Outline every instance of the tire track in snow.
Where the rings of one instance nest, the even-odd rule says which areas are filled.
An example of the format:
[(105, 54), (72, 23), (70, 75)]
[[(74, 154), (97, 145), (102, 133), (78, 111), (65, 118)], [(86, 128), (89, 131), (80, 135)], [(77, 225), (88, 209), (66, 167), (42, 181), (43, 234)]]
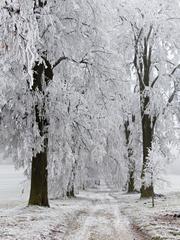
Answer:
[[(70, 223), (67, 231), (62, 240), (134, 240), (135, 238), (131, 230), (130, 224), (126, 217), (120, 214), (120, 210), (117, 201), (111, 195), (110, 197), (110, 192), (107, 191), (103, 192), (91, 192), (91, 194), (87, 195), (87, 202), (88, 206), (85, 210), (80, 210), (78, 216), (74, 217)], [(138, 238), (135, 239), (140, 240)], [(82, 193), (85, 194), (87, 193)], [(83, 205), (82, 208), (83, 209)]]
[(69, 226), (69, 227), (67, 231), (62, 240), (85, 240), (85, 236), (87, 231), (86, 226), (87, 219), (90, 217), (89, 214), (90, 213), (84, 213), (86, 214), (82, 213), (84, 214), (79, 214), (79, 216), (75, 217)]

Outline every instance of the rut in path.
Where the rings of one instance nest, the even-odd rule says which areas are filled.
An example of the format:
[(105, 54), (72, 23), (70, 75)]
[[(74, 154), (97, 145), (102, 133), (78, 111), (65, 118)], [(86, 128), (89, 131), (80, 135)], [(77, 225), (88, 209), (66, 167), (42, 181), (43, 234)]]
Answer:
[[(82, 209), (79, 209), (77, 216), (73, 218), (69, 224), (68, 228), (63, 237), (59, 239), (66, 240), (143, 240), (132, 231), (131, 226), (127, 218), (121, 214), (120, 207), (118, 200), (113, 198), (110, 190), (105, 190), (97, 192), (97, 191), (82, 192), (78, 198), (83, 199)], [(53, 240), (58, 238), (54, 236)], [(57, 233), (58, 235), (58, 228)]]

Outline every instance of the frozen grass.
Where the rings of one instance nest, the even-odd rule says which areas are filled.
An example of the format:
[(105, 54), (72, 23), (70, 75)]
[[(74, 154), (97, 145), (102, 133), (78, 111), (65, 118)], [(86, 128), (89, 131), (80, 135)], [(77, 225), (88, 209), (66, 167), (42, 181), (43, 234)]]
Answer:
[[(79, 213), (80, 205), (71, 203), (71, 200), (67, 201), (55, 201), (51, 202), (51, 208), (31, 207), (25, 207), (21, 206), (5, 210), (3, 209), (0, 210), (0, 239), (5, 240), (40, 240), (44, 239), (49, 240), (58, 240), (65, 239), (64, 236), (71, 222), (75, 220)], [(87, 204), (80, 203), (84, 206)]]
[(165, 194), (161, 197), (157, 197), (155, 200), (155, 206), (153, 209), (151, 199), (147, 200), (140, 200), (140, 194), (125, 194), (113, 193), (113, 197), (119, 201), (120, 208), (123, 213), (128, 216), (132, 224), (138, 229), (147, 235), (147, 239), (156, 240), (180, 240), (180, 218), (174, 217), (175, 214), (180, 214), (180, 176), (176, 175), (168, 175), (163, 177), (167, 183), (162, 184), (160, 189), (160, 184), (158, 184), (156, 188), (156, 192)]

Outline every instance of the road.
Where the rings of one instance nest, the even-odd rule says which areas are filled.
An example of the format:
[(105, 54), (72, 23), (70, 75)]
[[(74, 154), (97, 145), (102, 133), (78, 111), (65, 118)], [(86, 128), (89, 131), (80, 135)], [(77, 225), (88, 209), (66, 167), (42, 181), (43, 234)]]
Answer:
[[(82, 201), (82, 207), (81, 205), (78, 212), (77, 210), (77, 215), (69, 222), (67, 230), (62, 238), (62, 235), (61, 238), (62, 240), (142, 240), (142, 238), (135, 233), (132, 229), (129, 220), (125, 216), (121, 214), (120, 204), (117, 199), (114, 199), (111, 194), (112, 193), (110, 190), (103, 188), (104, 189), (91, 190), (84, 192), (80, 193), (76, 200)], [(58, 236), (53, 235), (52, 240), (58, 239)], [(54, 232), (58, 232), (58, 228)]]

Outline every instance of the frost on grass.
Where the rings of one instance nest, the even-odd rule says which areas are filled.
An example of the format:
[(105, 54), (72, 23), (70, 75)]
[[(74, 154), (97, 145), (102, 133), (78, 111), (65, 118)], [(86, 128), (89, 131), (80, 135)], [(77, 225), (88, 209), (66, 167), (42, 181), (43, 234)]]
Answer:
[(139, 194), (129, 194), (131, 195), (123, 194), (122, 195), (116, 194), (112, 194), (119, 200), (123, 213), (128, 216), (131, 222), (139, 232), (141, 232), (148, 236), (147, 238), (155, 240), (171, 240), (175, 239), (178, 240), (180, 237), (180, 218), (176, 217), (176, 214), (179, 214), (180, 212), (179, 202), (180, 194), (178, 191), (173, 193), (167, 193), (163, 196), (155, 198), (155, 206), (156, 207), (152, 208), (152, 200), (139, 200)]

